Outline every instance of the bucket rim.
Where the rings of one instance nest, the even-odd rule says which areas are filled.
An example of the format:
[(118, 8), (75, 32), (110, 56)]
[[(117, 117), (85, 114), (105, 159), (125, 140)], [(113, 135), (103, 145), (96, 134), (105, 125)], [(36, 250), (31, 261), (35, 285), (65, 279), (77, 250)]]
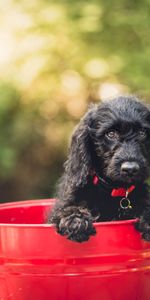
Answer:
[[(31, 199), (33, 200), (26, 200), (13, 202), (1, 203), (0, 206), (0, 211), (6, 208), (7, 209), (15, 208), (19, 207), (21, 208), (39, 206), (47, 206), (47, 204), (54, 204), (56, 200), (57, 199), (35, 199), (37, 200)], [(1, 223), (0, 221), (0, 227), (6, 227), (25, 228), (46, 228), (51, 229), (49, 228), (54, 228), (56, 227), (52, 224), (31, 224), (9, 223)], [(93, 223), (95, 228), (106, 226), (113, 226), (126, 225), (130, 225), (134, 224), (138, 221), (138, 217), (134, 219), (127, 220), (111, 221)]]

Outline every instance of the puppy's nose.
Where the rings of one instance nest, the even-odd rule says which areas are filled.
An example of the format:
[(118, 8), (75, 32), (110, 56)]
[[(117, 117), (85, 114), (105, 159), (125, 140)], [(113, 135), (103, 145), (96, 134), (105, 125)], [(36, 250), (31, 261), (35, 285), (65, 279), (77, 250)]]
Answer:
[(121, 170), (122, 174), (130, 176), (136, 175), (138, 172), (140, 168), (139, 164), (135, 162), (124, 162), (121, 166)]

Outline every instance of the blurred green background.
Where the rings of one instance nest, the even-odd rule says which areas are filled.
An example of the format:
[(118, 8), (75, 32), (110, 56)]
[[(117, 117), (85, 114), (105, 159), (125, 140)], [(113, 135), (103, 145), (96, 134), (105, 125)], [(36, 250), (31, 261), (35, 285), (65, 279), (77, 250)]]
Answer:
[(66, 157), (68, 143), (72, 130), (86, 110), (90, 102), (98, 102), (103, 99), (121, 94), (133, 93), (147, 100), (150, 99), (150, 86), (149, 82), (150, 72), (150, 0), (89, 0), (65, 0), (36, 0), (24, 1), (6, 0), (0, 2), (0, 198), (1, 202), (27, 199), (46, 198), (53, 196), (55, 184), (63, 169), (63, 163)]

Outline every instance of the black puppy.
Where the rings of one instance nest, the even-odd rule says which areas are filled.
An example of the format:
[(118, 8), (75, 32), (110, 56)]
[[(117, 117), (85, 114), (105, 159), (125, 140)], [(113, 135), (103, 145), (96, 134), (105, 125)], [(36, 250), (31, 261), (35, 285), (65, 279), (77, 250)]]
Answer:
[(145, 240), (150, 241), (150, 196), (148, 192), (148, 187), (145, 181), (149, 177), (150, 163), (150, 112), (148, 108), (134, 97), (119, 97), (119, 98), (92, 106), (83, 118), (73, 134), (68, 159), (65, 164), (65, 170), (58, 188), (57, 202), (48, 221), (55, 224), (58, 232), (71, 240), (79, 242), (88, 240), (90, 236), (95, 234), (94, 222), (129, 219), (139, 217), (139, 221), (136, 224), (136, 229), (142, 232), (142, 236)]

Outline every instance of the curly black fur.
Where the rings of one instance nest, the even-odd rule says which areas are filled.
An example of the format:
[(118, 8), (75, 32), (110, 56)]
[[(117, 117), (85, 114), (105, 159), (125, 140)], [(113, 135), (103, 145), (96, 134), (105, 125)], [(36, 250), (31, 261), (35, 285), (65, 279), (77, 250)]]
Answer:
[[(150, 197), (148, 191), (148, 187), (145, 181), (149, 176), (150, 166), (150, 110), (135, 97), (120, 97), (110, 101), (107, 101), (98, 105), (93, 105), (81, 120), (74, 133), (72, 139), (68, 158), (65, 164), (65, 170), (58, 188), (58, 192), (57, 196), (58, 200), (49, 218), (49, 222), (55, 224), (58, 232), (71, 240), (79, 242), (88, 240), (90, 236), (96, 233), (93, 222), (98, 221), (107, 221), (123, 219), (140, 218), (135, 227), (141, 232), (144, 239), (150, 241)], [(131, 203), (132, 209), (121, 209), (120, 204), (121, 197), (112, 197), (111, 192), (113, 188), (122, 187), (126, 189), (131, 185), (135, 185), (135, 189), (130, 193), (129, 198)], [(124, 162), (135, 162), (139, 169), (130, 174), (122, 171), (121, 167)], [(93, 177), (95, 173), (100, 179), (99, 184), (93, 185)]]

